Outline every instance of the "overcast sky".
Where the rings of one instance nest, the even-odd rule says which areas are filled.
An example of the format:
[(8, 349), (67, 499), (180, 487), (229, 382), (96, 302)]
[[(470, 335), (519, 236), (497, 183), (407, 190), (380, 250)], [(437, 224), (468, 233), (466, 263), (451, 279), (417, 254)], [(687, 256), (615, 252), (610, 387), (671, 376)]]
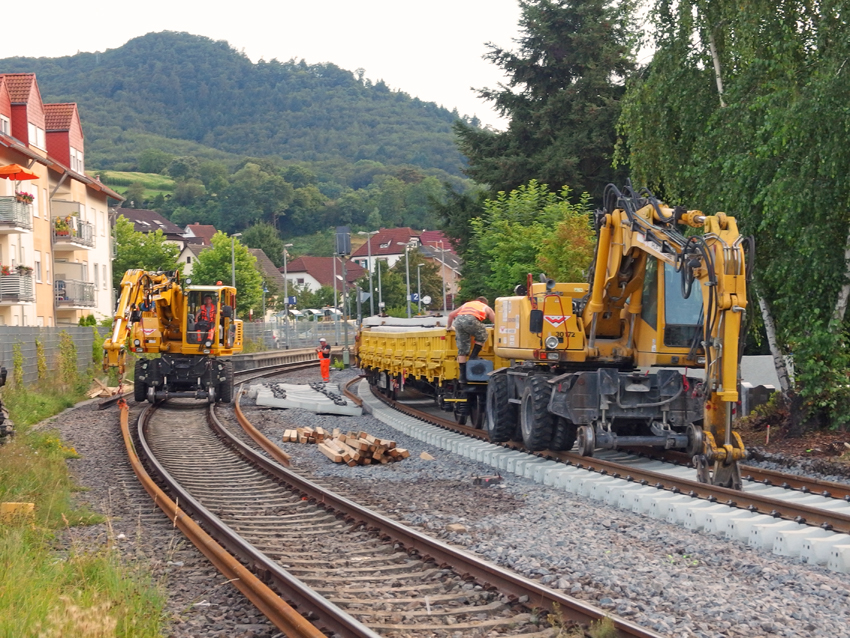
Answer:
[(155, 31), (182, 31), (227, 41), (238, 50), (243, 50), (253, 60), (303, 58), (309, 63), (330, 62), (348, 70), (365, 69), (368, 79), (382, 79), (392, 88), (458, 111), (463, 115), (476, 115), (485, 123), (504, 129), (504, 123), (470, 88), (494, 87), (504, 79), (499, 68), (482, 59), (488, 41), (511, 49), (518, 32), (519, 7), (516, 0), (245, 0), (238, 2), (179, 0), (147, 0), (143, 2), (92, 1), (79, 4), (47, 0), (37, 3), (28, 20), (5, 29), (0, 45), (0, 56), (57, 57), (119, 47), (131, 38)]

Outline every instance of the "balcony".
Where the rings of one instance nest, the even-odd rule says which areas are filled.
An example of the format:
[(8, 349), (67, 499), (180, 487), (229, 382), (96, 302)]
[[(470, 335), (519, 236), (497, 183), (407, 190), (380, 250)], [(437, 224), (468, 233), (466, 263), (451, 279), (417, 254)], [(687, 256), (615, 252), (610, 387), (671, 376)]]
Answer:
[(0, 234), (21, 233), (27, 233), (33, 230), (32, 213), (33, 205), (17, 201), (15, 196), (0, 196)]
[(96, 287), (94, 283), (71, 279), (56, 279), (54, 283), (55, 306), (59, 309), (66, 309), (89, 308), (96, 306), (96, 301), (95, 297)]
[(31, 303), (35, 301), (34, 282), (32, 274), (0, 274), (0, 305), (13, 305), (25, 303)]
[(55, 251), (89, 249), (95, 247), (95, 238), (93, 225), (87, 222), (81, 220), (75, 216), (68, 216), (64, 217), (56, 217), (53, 221), (53, 243)]

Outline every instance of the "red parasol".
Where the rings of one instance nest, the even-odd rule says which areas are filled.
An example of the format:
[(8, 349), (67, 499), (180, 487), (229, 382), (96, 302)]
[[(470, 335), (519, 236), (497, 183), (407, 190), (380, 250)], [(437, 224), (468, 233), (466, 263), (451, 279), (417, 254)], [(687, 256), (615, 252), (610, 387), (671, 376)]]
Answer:
[(31, 180), (38, 179), (39, 176), (29, 171), (17, 164), (11, 164), (4, 166), (0, 166), (0, 178), (6, 179), (10, 179), (18, 181)]

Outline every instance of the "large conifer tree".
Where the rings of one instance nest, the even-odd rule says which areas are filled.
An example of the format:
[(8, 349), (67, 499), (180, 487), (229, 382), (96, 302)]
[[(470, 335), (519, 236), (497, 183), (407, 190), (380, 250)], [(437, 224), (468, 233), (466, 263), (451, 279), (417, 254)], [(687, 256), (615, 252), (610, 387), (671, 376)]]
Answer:
[(506, 71), (509, 81), (497, 89), (481, 89), (479, 94), (493, 103), (500, 114), (510, 118), (509, 129), (503, 132), (478, 129), (463, 122), (454, 124), (460, 148), (469, 160), (468, 175), (496, 191), (509, 191), (533, 179), (558, 187), (568, 184), (577, 195), (585, 191), (599, 196), (607, 182), (623, 180), (611, 166), (616, 136), (615, 129), (626, 77), (633, 69), (634, 31), (632, 27), (633, 0), (521, 0), (519, 51), (509, 51), (489, 43), (487, 58)]

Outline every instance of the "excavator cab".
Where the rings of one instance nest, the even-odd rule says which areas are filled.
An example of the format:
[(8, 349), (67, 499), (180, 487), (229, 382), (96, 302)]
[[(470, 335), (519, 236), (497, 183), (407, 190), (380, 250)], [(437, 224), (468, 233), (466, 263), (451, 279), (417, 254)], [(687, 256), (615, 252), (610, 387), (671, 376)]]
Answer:
[(227, 288), (208, 286), (206, 287), (193, 287), (188, 291), (186, 301), (186, 322), (184, 332), (187, 350), (191, 351), (193, 345), (201, 352), (217, 348), (232, 349), (236, 340), (236, 324), (233, 319), (235, 300), (235, 291)]

